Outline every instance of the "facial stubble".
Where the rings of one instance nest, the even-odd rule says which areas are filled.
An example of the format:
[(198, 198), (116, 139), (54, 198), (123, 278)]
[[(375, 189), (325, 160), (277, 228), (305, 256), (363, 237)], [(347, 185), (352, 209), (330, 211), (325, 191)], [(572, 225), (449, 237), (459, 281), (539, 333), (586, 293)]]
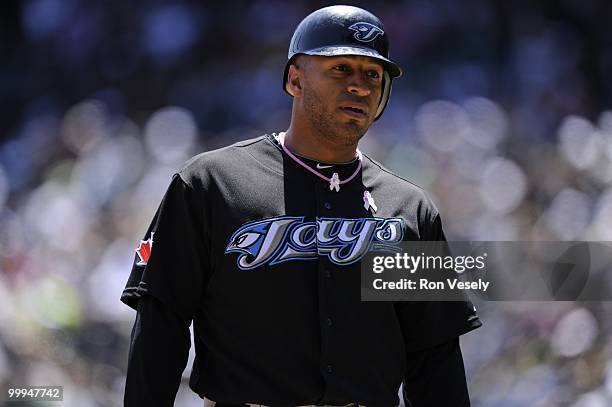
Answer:
[(346, 122), (339, 122), (332, 111), (325, 110), (325, 99), (320, 95), (310, 86), (305, 86), (303, 90), (304, 104), (304, 108), (314, 127), (320, 136), (332, 141), (339, 146), (356, 146), (367, 130), (369, 126), (365, 124), (361, 125), (357, 121), (353, 120)]

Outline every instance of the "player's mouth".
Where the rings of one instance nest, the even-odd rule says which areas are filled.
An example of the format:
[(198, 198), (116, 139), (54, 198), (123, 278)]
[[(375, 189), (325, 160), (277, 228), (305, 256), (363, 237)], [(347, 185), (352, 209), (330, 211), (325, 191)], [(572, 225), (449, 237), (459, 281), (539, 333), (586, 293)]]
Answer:
[(340, 110), (349, 116), (353, 118), (360, 119), (365, 119), (367, 116), (368, 110), (366, 106), (361, 104), (349, 104), (340, 107)]

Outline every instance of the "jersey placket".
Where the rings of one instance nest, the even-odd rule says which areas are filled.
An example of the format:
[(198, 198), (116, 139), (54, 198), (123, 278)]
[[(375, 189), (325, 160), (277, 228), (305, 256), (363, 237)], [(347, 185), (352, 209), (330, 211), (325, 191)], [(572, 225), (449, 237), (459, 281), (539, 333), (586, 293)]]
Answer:
[[(325, 382), (325, 391), (323, 400), (325, 400), (333, 381), (332, 376), (334, 373), (334, 363), (333, 356), (334, 352), (333, 339), (334, 319), (333, 310), (331, 302), (331, 282), (334, 273), (333, 269), (335, 265), (325, 256), (320, 255), (317, 259), (318, 263), (319, 310), (319, 323), (321, 330), (321, 352), (320, 369)], [(322, 218), (332, 217), (334, 213), (328, 184), (322, 181), (315, 183), (315, 194), (317, 219)]]
[[(333, 304), (334, 288), (334, 275), (339, 272), (339, 266), (330, 261), (328, 256), (319, 254), (318, 261), (319, 320), (321, 332), (321, 347), (320, 370), (325, 382), (323, 401), (331, 399), (338, 394), (338, 390), (334, 384), (337, 373), (335, 356), (340, 351), (338, 342), (337, 325), (338, 321)], [(330, 191), (329, 184), (323, 181), (316, 182), (315, 191), (317, 220), (324, 218), (332, 218), (338, 216), (337, 203), (340, 197), (336, 191)]]

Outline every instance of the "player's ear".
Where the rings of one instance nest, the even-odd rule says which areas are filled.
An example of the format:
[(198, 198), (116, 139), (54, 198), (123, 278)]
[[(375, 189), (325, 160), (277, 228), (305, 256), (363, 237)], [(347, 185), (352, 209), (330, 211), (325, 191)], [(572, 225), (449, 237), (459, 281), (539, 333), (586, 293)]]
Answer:
[(302, 77), (303, 71), (299, 67), (294, 64), (290, 64), (289, 68), (287, 80), (287, 85), (286, 85), (288, 93), (294, 97), (301, 96), (302, 92)]

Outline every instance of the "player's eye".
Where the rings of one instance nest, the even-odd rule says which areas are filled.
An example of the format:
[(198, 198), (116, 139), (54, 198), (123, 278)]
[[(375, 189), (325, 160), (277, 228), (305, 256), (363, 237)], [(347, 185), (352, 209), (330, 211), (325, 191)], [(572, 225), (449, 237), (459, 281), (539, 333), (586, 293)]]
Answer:
[(374, 70), (370, 70), (366, 72), (368, 73), (367, 74), (368, 78), (373, 79), (379, 79), (381, 75), (380, 75), (378, 71)]
[(333, 68), (333, 70), (340, 72), (341, 72), (345, 73), (350, 71), (350, 69), (347, 65), (341, 64), (337, 65), (336, 64)]

